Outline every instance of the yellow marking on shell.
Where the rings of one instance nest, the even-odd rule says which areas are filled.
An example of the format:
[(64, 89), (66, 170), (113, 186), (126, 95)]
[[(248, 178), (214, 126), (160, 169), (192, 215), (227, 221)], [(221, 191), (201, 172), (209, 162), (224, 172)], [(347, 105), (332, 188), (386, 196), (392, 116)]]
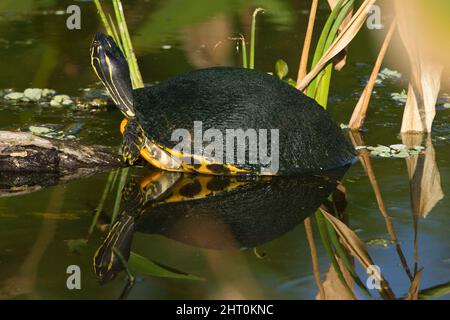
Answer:
[[(177, 150), (170, 149), (160, 146), (161, 148), (174, 157), (180, 159), (194, 159), (193, 163), (187, 163), (183, 161), (182, 165), (186, 172), (194, 172), (203, 174), (214, 175), (229, 175), (250, 174), (251, 172), (247, 170), (241, 169), (231, 164), (227, 164), (214, 162), (206, 159), (198, 155), (192, 154), (183, 153)], [(222, 166), (227, 172), (226, 173), (222, 173), (214, 172), (207, 167), (212, 165)]]
[(182, 173), (170, 173), (166, 171), (161, 171), (156, 174), (153, 174), (145, 179), (140, 183), (140, 187), (142, 191), (145, 196), (145, 200), (144, 203), (150, 200), (156, 200), (160, 198), (177, 183), (182, 176)]
[[(159, 145), (149, 139), (146, 139), (146, 146), (141, 149), (140, 153), (143, 158), (153, 166), (159, 169), (174, 172), (178, 172), (197, 173), (211, 175), (231, 175), (229, 176), (250, 174), (253, 172), (235, 167), (235, 165), (218, 163), (211, 161), (197, 155), (188, 154)], [(226, 173), (222, 172), (214, 172), (207, 167), (212, 165), (216, 165), (222, 167)], [(127, 118), (121, 121), (120, 130), (122, 135), (128, 122)], [(193, 159), (193, 163), (188, 163), (183, 161), (184, 158)]]
[[(177, 202), (198, 200), (204, 198), (219, 195), (217, 194), (228, 192), (249, 183), (249, 181), (238, 181), (234, 178), (229, 178), (229, 184), (225, 187), (219, 190), (210, 190), (208, 187), (208, 183), (214, 179), (217, 179), (213, 176), (209, 175), (210, 176), (196, 176), (185, 178), (173, 188), (171, 196), (170, 196), (159, 203), (173, 203)], [(197, 182), (195, 181), (199, 182), (201, 188), (199, 192), (192, 196), (186, 196), (180, 193), (180, 190), (188, 185)]]

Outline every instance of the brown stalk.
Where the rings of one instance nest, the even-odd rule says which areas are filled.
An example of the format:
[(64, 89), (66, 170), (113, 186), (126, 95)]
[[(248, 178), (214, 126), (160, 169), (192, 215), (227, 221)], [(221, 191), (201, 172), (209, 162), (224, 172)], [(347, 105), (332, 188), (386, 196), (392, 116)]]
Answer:
[(354, 38), (357, 34), (366, 20), (369, 10), (370, 6), (374, 4), (377, 0), (365, 0), (346, 27), (337, 37), (326, 52), (324, 54), (315, 67), (306, 76), (301, 82), (297, 84), (297, 89), (303, 91), (310, 83), (323, 69), (328, 63), (331, 60), (344, 50)]
[(301, 57), (297, 80), (297, 83), (300, 83), (302, 79), (306, 76), (307, 72), (307, 66), (309, 57), (309, 53), (311, 45), (312, 37), (314, 29), (315, 21), (318, 5), (318, 0), (313, 0), (311, 7), (306, 35), (305, 38)]
[(308, 218), (304, 220), (304, 224), (306, 233), (311, 255), (314, 276), (317, 286), (319, 290), (319, 299), (324, 301), (325, 297), (325, 292), (321, 279), (319, 266), (317, 250), (313, 235), (312, 227), (310, 218)]
[(389, 30), (385, 38), (369, 80), (354, 110), (351, 119), (349, 123), (349, 128), (352, 130), (360, 130), (364, 123), (366, 117), (369, 104), (373, 91), (380, 69), (393, 35), (396, 28), (396, 21), (394, 20), (391, 25)]
[[(334, 68), (337, 72), (338, 71), (342, 70), (346, 63), (348, 51), (348, 47), (346, 47), (342, 52), (338, 54), (334, 60)], [(347, 26), (350, 22), (352, 18), (354, 10), (352, 5), (351, 11), (350, 9), (346, 16), (339, 28), (339, 33), (341, 33)], [(329, 5), (332, 10), (333, 10), (336, 5), (338, 4), (339, 0), (328, 0)]]

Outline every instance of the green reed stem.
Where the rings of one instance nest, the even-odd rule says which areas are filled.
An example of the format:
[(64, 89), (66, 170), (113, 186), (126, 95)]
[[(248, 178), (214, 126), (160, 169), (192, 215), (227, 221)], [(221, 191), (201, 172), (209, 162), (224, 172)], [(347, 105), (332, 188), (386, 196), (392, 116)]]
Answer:
[(254, 69), (255, 52), (256, 32), (256, 17), (259, 12), (263, 12), (265, 10), (261, 8), (256, 8), (258, 9), (255, 9), (252, 16), (251, 35), (250, 57), (250, 63), (249, 65), (250, 69)]
[[(113, 32), (112, 31), (111, 26), (109, 23), (102, 6), (99, 0), (94, 0), (94, 2), (100, 17), (103, 24), (106, 30), (107, 34), (113, 36)], [(117, 41), (117, 37), (115, 40)]]
[(241, 41), (242, 59), (242, 64), (243, 68), (248, 68), (247, 53), (247, 49), (245, 39), (241, 34)]
[[(315, 100), (326, 109), (327, 108), (329, 92), (331, 82), (331, 78), (333, 69), (333, 62), (330, 62), (327, 66), (324, 71), (321, 72), (317, 78), (318, 80), (316, 83), (318, 84), (316, 90), (315, 96)], [(324, 49), (324, 53), (331, 46), (337, 35), (341, 26), (349, 11), (352, 7), (354, 3), (354, 0), (349, 0), (341, 9), (338, 16), (334, 22), (332, 27), (327, 38)]]
[[(315, 67), (320, 59), (323, 55), (326, 50), (326, 45), (327, 39), (329, 35), (334, 22), (341, 8), (341, 7), (345, 0), (340, 0), (330, 14), (322, 31), (312, 60), (311, 71)], [(316, 94), (317, 82), (317, 76), (311, 83), (308, 87), (307, 92), (307, 96), (314, 98)]]
[(129, 32), (124, 13), (122, 4), (120, 0), (112, 0), (117, 23), (122, 40), (122, 42), (128, 62), (130, 66), (130, 71), (132, 75), (133, 88), (140, 88), (144, 86), (141, 74), (140, 73), (136, 57), (133, 48)]

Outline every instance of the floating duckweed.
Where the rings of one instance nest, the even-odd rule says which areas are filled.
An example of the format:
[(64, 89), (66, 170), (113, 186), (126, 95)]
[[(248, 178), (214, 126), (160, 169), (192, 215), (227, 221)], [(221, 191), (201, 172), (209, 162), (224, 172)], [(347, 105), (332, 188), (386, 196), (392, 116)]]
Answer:
[(391, 245), (395, 244), (395, 241), (384, 239), (380, 238), (382, 239), (373, 239), (366, 242), (367, 245), (370, 246), (382, 247), (387, 248)]
[(48, 97), (56, 95), (56, 91), (51, 89), (45, 88), (42, 91), (42, 96), (44, 97)]
[(422, 146), (415, 146), (409, 147), (405, 145), (401, 144), (394, 144), (389, 146), (379, 145), (375, 147), (371, 146), (365, 147), (367, 146), (362, 146), (356, 147), (356, 150), (361, 151), (359, 150), (367, 149), (372, 156), (383, 158), (407, 158), (411, 156), (415, 156), (420, 154), (425, 148)]
[(408, 158), (411, 154), (407, 151), (399, 151), (401, 152), (392, 154), (393, 157), (398, 158)]
[(4, 99), (9, 100), (19, 100), (23, 98), (24, 96), (24, 94), (20, 92), (12, 92), (4, 96)]
[(50, 128), (38, 126), (30, 126), (29, 128), (30, 132), (36, 135), (44, 135), (48, 134), (53, 131)]
[(376, 147), (368, 147), (368, 150), (373, 151), (375, 151), (379, 153), (388, 152), (392, 151), (391, 150), (391, 148), (383, 145), (379, 145)]
[(402, 74), (399, 72), (395, 70), (387, 69), (389, 68), (385, 68), (378, 74), (379, 79), (384, 80), (388, 80), (386, 79), (393, 80), (399, 80), (402, 78)]
[(400, 104), (402, 104), (406, 103), (407, 99), (407, 93), (404, 89), (401, 93), (391, 93), (391, 97), (392, 99)]
[(37, 101), (41, 99), (43, 90), (42, 89), (34, 88), (29, 88), (24, 91), (24, 93), (25, 97), (32, 101)]
[(391, 145), (390, 148), (394, 150), (398, 150), (398, 151), (406, 149), (406, 146), (403, 144), (393, 144), (395, 145)]
[(67, 106), (73, 105), (74, 103), (74, 101), (70, 99), (66, 99), (68, 100), (64, 100), (62, 103), (62, 105)]
[(42, 106), (59, 107), (68, 107), (78, 111), (88, 111), (95, 112), (105, 110), (107, 106), (111, 104), (111, 99), (100, 90), (85, 89), (84, 92), (89, 92), (89, 94), (85, 94), (84, 97), (71, 97), (65, 94), (58, 94), (55, 90), (46, 88), (42, 89), (38, 88), (28, 88), (21, 92), (17, 92), (10, 89), (4, 89), (0, 90), (0, 98), (4, 99), (5, 104), (17, 105), (19, 104), (23, 105), (34, 104)]
[(55, 96), (54, 96), (52, 100), (53, 100), (59, 103), (63, 103), (65, 100), (69, 100), (71, 99), (70, 96), (66, 95), (57, 95)]

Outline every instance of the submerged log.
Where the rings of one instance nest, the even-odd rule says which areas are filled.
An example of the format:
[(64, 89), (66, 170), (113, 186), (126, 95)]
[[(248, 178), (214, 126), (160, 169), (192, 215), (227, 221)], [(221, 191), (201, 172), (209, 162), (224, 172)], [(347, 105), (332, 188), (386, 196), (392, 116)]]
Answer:
[(124, 166), (122, 159), (116, 152), (108, 148), (100, 146), (85, 146), (72, 142), (49, 139), (22, 132), (0, 131), (0, 197), (33, 192), (44, 187), (66, 182)]

